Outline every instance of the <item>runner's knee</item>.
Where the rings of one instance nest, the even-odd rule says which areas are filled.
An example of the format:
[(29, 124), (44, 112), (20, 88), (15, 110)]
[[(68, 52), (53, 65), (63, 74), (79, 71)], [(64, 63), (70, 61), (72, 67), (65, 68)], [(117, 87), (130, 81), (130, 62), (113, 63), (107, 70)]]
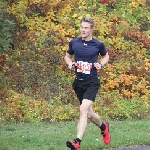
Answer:
[(83, 108), (85, 107), (80, 107), (80, 116), (85, 116), (86, 114), (86, 117), (88, 113), (86, 112), (88, 112), (87, 109)]
[(87, 117), (90, 121), (92, 119), (93, 115), (93, 113), (87, 113)]

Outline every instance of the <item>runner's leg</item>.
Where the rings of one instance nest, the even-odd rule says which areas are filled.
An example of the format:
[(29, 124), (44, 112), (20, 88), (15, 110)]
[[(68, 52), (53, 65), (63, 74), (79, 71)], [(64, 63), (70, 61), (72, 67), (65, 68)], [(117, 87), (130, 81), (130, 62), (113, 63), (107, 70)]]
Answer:
[(80, 106), (80, 115), (79, 122), (77, 128), (78, 128), (77, 131), (78, 131), (77, 134), (77, 139), (78, 137), (81, 141), (82, 139), (84, 134), (87, 126), (87, 115), (88, 117), (87, 113), (88, 115), (88, 110), (92, 104), (94, 102), (92, 101), (87, 99), (83, 99), (82, 104)]
[(99, 127), (101, 126), (102, 122), (99, 115), (95, 113), (92, 107), (92, 105), (91, 105), (88, 110), (88, 119), (93, 122), (93, 123)]

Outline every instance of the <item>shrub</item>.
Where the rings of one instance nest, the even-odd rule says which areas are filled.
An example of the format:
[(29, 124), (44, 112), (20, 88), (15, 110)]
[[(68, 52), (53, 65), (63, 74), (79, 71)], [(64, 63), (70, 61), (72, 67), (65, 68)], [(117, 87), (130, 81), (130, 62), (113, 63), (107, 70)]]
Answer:
[(10, 32), (12, 27), (14, 26), (14, 22), (10, 20), (7, 18), (7, 14), (4, 10), (3, 7), (5, 6), (4, 3), (0, 2), (0, 28), (1, 32), (0, 39), (0, 53), (5, 52), (3, 51), (8, 51), (9, 46), (10, 48), (10, 44), (12, 41), (11, 32)]
[[(68, 42), (73, 38), (79, 35), (79, 28), (80, 20), (83, 15), (93, 16), (96, 23), (96, 26), (94, 32), (94, 36), (104, 42), (109, 53), (110, 57), (109, 64), (104, 67), (97, 73), (101, 78), (101, 93), (99, 92), (101, 98), (93, 105), (96, 111), (106, 117), (124, 119), (137, 117), (138, 118), (149, 112), (149, 94), (150, 72), (149, 49), (150, 45), (149, 14), (149, 7), (146, 7), (146, 2), (138, 0), (131, 1), (117, 0), (110, 0), (105, 4), (101, 3), (101, 1), (77, 0), (72, 1), (68, 0), (64, 1), (56, 0), (31, 0), (29, 1), (20, 0), (16, 1), (9, 1), (9, 5), (5, 6), (5, 11), (14, 16), (17, 24), (15, 32), (16, 38), (13, 42), (15, 43), (17, 51), (11, 50), (2, 56), (7, 59), (0, 58), (0, 62), (4, 63), (0, 67), (2, 72), (1, 76), (11, 85), (8, 88), (25, 95), (24, 99), (18, 100), (19, 102), (11, 102), (11, 98), (9, 98), (9, 106), (14, 109), (9, 111), (18, 114), (28, 114), (29, 118), (46, 118), (53, 118), (62, 120), (69, 119), (76, 116), (76, 112), (72, 106), (75, 104), (75, 95), (71, 87), (71, 83), (74, 77), (74, 73), (68, 70), (63, 60), (65, 53), (68, 48)], [(25, 99), (27, 96), (31, 96), (33, 100), (35, 110), (31, 112), (26, 106), (26, 104), (33, 109), (33, 107), (29, 105), (28, 100)], [(40, 100), (44, 99), (47, 103), (41, 106), (35, 99)], [(19, 110), (12, 107), (15, 103), (19, 106)], [(21, 100), (23, 105), (20, 106), (20, 100)], [(1, 109), (5, 111), (5, 107)], [(7, 105), (3, 104), (8, 109)], [(51, 105), (47, 106), (49, 102)]]

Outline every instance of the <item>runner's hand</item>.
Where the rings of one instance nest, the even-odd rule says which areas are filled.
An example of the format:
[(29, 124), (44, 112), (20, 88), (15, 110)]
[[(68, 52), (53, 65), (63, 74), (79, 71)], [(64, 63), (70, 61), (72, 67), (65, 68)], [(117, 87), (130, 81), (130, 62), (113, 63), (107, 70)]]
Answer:
[(94, 62), (94, 67), (96, 67), (96, 69), (101, 69), (101, 65), (97, 62), (95, 64)]
[(73, 62), (69, 64), (68, 67), (71, 71), (73, 67), (74, 69), (75, 63), (76, 62)]

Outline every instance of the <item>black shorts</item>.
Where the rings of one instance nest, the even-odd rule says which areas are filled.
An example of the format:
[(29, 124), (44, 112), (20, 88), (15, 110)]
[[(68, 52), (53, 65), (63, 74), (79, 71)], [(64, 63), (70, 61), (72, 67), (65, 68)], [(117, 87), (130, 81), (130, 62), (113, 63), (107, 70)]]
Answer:
[(96, 95), (98, 92), (98, 90), (100, 86), (100, 79), (97, 77), (93, 77), (89, 79), (81, 80), (75, 79), (72, 85), (73, 88), (75, 92), (76, 93), (78, 98), (80, 102), (80, 104), (82, 104), (82, 100), (85, 99), (92, 100), (90, 101), (95, 101)]

